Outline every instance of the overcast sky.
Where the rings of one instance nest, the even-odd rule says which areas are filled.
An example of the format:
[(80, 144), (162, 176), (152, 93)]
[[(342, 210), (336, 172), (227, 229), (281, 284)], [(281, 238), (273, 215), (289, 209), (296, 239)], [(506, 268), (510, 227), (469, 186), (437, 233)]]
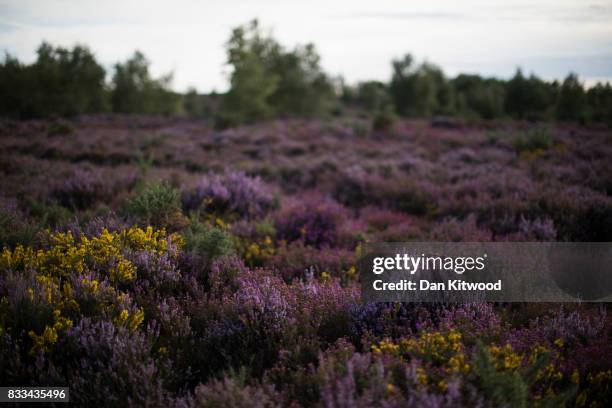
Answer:
[(349, 82), (370, 79), (389, 80), (390, 60), (408, 52), (421, 59), (436, 63), (450, 76), (465, 72), (502, 77), (510, 77), (518, 65), (547, 79), (561, 78), (573, 70), (588, 82), (612, 79), (612, 0), (431, 0), (427, 1), (357, 0), (228, 0), (206, 1), (184, 0), (161, 1), (145, 0), (0, 0), (0, 48), (30, 63), (35, 57), (35, 49), (44, 39), (55, 45), (71, 46), (77, 43), (87, 44), (106, 67), (126, 58), (136, 49), (142, 50), (152, 63), (152, 72), (157, 75), (174, 70), (174, 88), (181, 91), (192, 85), (202, 92), (226, 90), (227, 85), (224, 46), (233, 27), (257, 17), (282, 44), (290, 46), (313, 41), (322, 57), (322, 66), (332, 75), (342, 74)]

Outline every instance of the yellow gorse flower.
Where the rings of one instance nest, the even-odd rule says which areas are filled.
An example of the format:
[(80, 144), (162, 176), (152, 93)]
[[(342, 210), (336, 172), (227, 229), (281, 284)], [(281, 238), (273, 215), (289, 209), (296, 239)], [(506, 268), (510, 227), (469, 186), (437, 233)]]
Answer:
[(507, 344), (501, 347), (495, 345), (489, 346), (489, 352), (494, 359), (495, 365), (498, 370), (510, 371), (514, 371), (520, 368), (522, 362), (525, 356), (514, 351), (514, 350), (510, 344)]
[[(49, 249), (35, 251), (29, 247), (18, 246), (13, 250), (4, 248), (0, 257), (0, 268), (19, 270), (33, 269), (44, 275), (52, 277), (67, 277), (74, 271), (80, 274), (90, 267), (108, 266), (110, 270), (110, 279), (114, 282), (128, 282), (134, 279), (136, 275), (136, 268), (123, 255), (123, 250), (142, 251), (148, 251), (158, 255), (169, 251), (169, 242), (179, 249), (184, 243), (182, 238), (177, 234), (167, 236), (165, 230), (155, 230), (150, 226), (145, 229), (135, 227), (125, 230), (111, 233), (105, 228), (99, 236), (91, 238), (84, 237), (77, 243), (72, 234), (60, 232), (52, 234), (50, 238), (51, 244)], [(170, 255), (177, 256), (175, 252)]]
[[(146, 251), (155, 255), (163, 255), (168, 254), (172, 257), (178, 257), (178, 251), (184, 244), (183, 238), (177, 234), (167, 235), (165, 230), (155, 230), (150, 226), (144, 229), (137, 227), (111, 233), (105, 229), (97, 236), (91, 238), (83, 237), (77, 241), (70, 232), (58, 232), (49, 235), (49, 244), (46, 249), (36, 249), (19, 245), (13, 249), (5, 248), (0, 252), (0, 273), (10, 270), (15, 271), (35, 271), (36, 286), (27, 288), (28, 301), (47, 303), (53, 307), (53, 320), (47, 323), (41, 334), (33, 330), (27, 332), (33, 343), (31, 354), (40, 351), (49, 352), (57, 341), (60, 334), (73, 325), (73, 321), (66, 316), (79, 311), (79, 305), (74, 296), (73, 289), (66, 278), (75, 275), (83, 275), (79, 281), (86, 293), (99, 295), (115, 304), (125, 304), (127, 297), (114, 286), (104, 286), (104, 292), (100, 293), (101, 289), (100, 282), (86, 275), (87, 271), (108, 271), (108, 279), (113, 284), (127, 283), (136, 279), (136, 268), (125, 255), (138, 251)], [(128, 327), (130, 331), (137, 330), (144, 321), (144, 313), (141, 309), (130, 314), (127, 309), (122, 309), (115, 321)], [(103, 307), (108, 308), (108, 303)]]
[(42, 335), (38, 335), (33, 331), (31, 330), (27, 333), (34, 343), (30, 353), (33, 354), (40, 350), (47, 352), (50, 351), (51, 347), (58, 341), (58, 333), (72, 326), (73, 324), (72, 320), (62, 316), (60, 309), (56, 309), (53, 311), (53, 315), (55, 322), (51, 325), (46, 325)]
[(242, 247), (243, 257), (248, 265), (253, 266), (257, 266), (262, 264), (276, 254), (276, 250), (272, 237), (266, 236), (260, 242), (239, 243), (239, 248)]
[(115, 323), (121, 325), (127, 326), (131, 332), (137, 330), (144, 320), (144, 313), (142, 309), (140, 309), (135, 313), (130, 314), (127, 309), (123, 309), (119, 314), (119, 316), (115, 319)]
[[(455, 376), (469, 372), (471, 367), (467, 360), (461, 334), (456, 329), (444, 332), (423, 332), (417, 337), (411, 337), (403, 338), (396, 342), (385, 340), (371, 346), (371, 350), (375, 354), (393, 355), (407, 362), (416, 359), (422, 362), (425, 366), (416, 368), (416, 382), (423, 386), (430, 386), (434, 389), (441, 392), (446, 390), (447, 384), (442, 375), (449, 376)], [(428, 375), (428, 370), (433, 368), (433, 372)]]

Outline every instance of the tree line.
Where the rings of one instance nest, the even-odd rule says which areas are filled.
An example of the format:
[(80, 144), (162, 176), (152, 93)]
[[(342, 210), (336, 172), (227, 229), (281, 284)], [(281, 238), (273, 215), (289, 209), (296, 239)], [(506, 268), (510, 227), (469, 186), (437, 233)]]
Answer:
[(0, 115), (18, 118), (29, 118), (46, 117), (54, 115), (67, 116), (89, 113), (110, 112), (163, 114), (176, 113), (181, 97), (170, 89), (171, 74), (158, 78), (152, 78), (149, 72), (150, 63), (142, 53), (137, 51), (126, 62), (115, 64), (110, 83), (106, 83), (106, 70), (96, 60), (94, 55), (86, 46), (78, 45), (70, 49), (43, 43), (37, 50), (37, 60), (31, 64), (24, 64), (7, 54), (0, 66)]
[(389, 82), (367, 81), (352, 85), (345, 84), (342, 78), (329, 76), (321, 67), (319, 55), (312, 44), (287, 48), (262, 30), (255, 20), (233, 30), (226, 45), (230, 88), (225, 94), (200, 95), (193, 89), (182, 95), (171, 90), (172, 74), (153, 79), (149, 71), (150, 63), (142, 53), (136, 52), (125, 62), (115, 64), (109, 82), (105, 70), (87, 47), (79, 45), (70, 49), (43, 44), (38, 48), (36, 61), (28, 65), (7, 54), (0, 65), (0, 116), (24, 118), (104, 112), (159, 114), (214, 118), (217, 128), (224, 128), (273, 118), (294, 117), (318, 117), (339, 114), (348, 109), (356, 109), (377, 116), (427, 117), (444, 116), (472, 119), (489, 119), (510, 118), (535, 121), (554, 120), (612, 124), (612, 86), (600, 83), (587, 89), (572, 72), (562, 81), (545, 81), (532, 74), (527, 76), (519, 68), (510, 80), (463, 74), (449, 79), (438, 66), (427, 62), (418, 63), (409, 55), (391, 61), (392, 73)]
[(491, 119), (510, 118), (522, 120), (541, 121), (556, 120), (586, 123), (604, 123), (612, 126), (612, 88), (609, 83), (599, 83), (589, 89), (585, 88), (576, 74), (571, 73), (562, 81), (544, 81), (533, 74), (526, 76), (519, 67), (511, 79), (484, 78), (479, 75), (461, 74), (453, 78), (447, 78), (438, 66), (425, 62), (417, 64), (409, 54), (392, 62), (392, 76), (389, 83), (374, 81), (363, 82), (353, 87), (346, 87), (343, 92), (343, 100), (374, 112), (387, 110), (405, 117), (454, 116), (470, 119)]

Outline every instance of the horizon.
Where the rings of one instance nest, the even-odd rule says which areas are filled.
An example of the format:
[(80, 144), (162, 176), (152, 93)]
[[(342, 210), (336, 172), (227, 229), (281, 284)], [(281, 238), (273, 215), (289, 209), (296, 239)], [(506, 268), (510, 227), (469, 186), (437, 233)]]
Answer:
[(345, 11), (348, 2), (293, 4), (271, 0), (254, 3), (243, 0), (229, 0), (220, 5), (180, 0), (172, 8), (139, 0), (100, 4), (70, 0), (43, 3), (27, 1), (0, 1), (0, 48), (27, 63), (34, 61), (36, 49), (43, 40), (57, 46), (87, 45), (108, 72), (116, 62), (125, 61), (136, 50), (142, 51), (150, 61), (152, 75), (157, 76), (170, 72), (174, 72), (173, 89), (182, 93), (192, 86), (200, 93), (223, 92), (228, 88), (226, 58), (224, 44), (228, 39), (232, 28), (257, 18), (265, 30), (270, 29), (275, 38), (288, 49), (300, 44), (313, 43), (321, 57), (321, 66), (331, 76), (342, 75), (349, 84), (370, 80), (388, 81), (391, 76), (391, 60), (410, 52), (418, 61), (428, 61), (440, 66), (449, 78), (461, 73), (508, 79), (520, 67), (525, 75), (534, 74), (545, 80), (562, 80), (569, 72), (575, 72), (587, 86), (612, 80), (612, 1), (580, 2), (576, 0), (527, 2), (523, 1), (505, 1), (494, 4), (479, 0), (469, 0), (460, 5), (441, 0), (425, 4), (413, 2), (408, 6), (396, 1), (381, 1), (374, 7), (363, 1), (351, 2), (351, 11)]

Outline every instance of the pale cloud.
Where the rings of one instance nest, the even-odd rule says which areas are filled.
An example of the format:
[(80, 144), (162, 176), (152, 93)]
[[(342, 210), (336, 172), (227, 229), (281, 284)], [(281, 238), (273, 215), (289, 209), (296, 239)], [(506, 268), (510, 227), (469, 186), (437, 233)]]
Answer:
[(35, 49), (43, 39), (55, 44), (69, 46), (78, 42), (88, 44), (106, 67), (126, 58), (136, 49), (142, 50), (152, 62), (152, 71), (157, 74), (175, 71), (175, 89), (183, 90), (192, 84), (202, 91), (227, 88), (224, 46), (232, 27), (258, 17), (264, 27), (272, 27), (274, 35), (285, 45), (314, 42), (321, 54), (324, 68), (332, 74), (342, 74), (350, 81), (369, 79), (387, 80), (390, 74), (390, 60), (407, 52), (439, 64), (451, 76), (463, 71), (506, 77), (519, 65), (546, 78), (556, 78), (574, 70), (586, 79), (612, 77), (612, 4), (611, 0), (586, 2), (579, 0), (509, 1), (465, 0), (461, 1), (413, 1), (313, 0), (306, 2), (279, 0), (239, 0), (211, 1), (179, 0), (161, 2), (150, 0), (93, 1), (89, 0), (0, 0), (0, 47), (27, 61), (35, 59)]

